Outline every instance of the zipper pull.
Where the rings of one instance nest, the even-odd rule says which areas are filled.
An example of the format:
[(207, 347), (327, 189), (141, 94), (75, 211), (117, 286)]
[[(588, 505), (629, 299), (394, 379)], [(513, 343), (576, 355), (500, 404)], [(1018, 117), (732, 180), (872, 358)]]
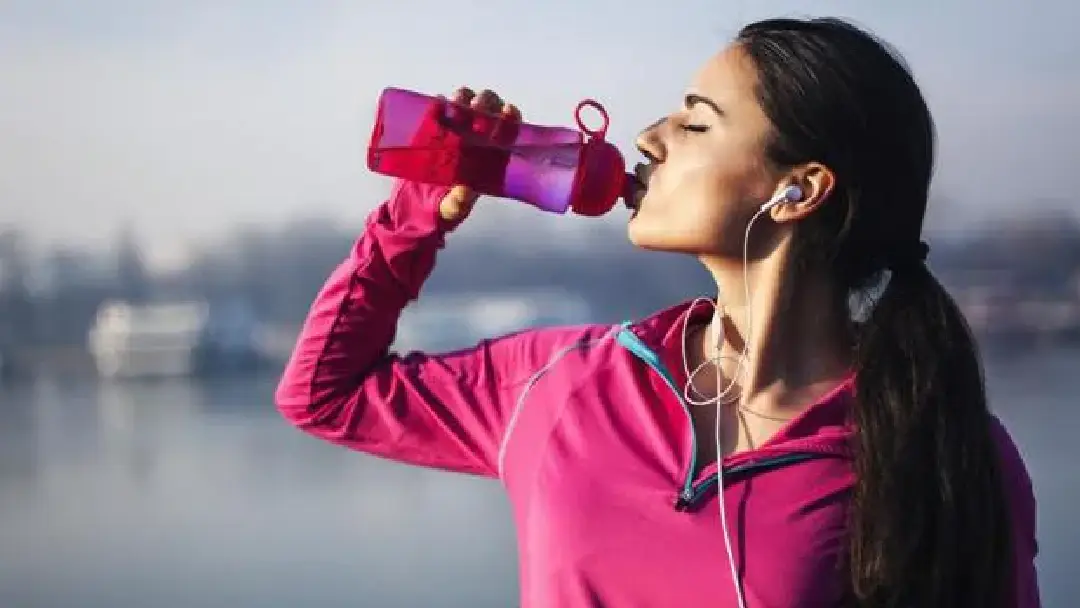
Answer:
[(693, 497), (693, 492), (688, 489), (683, 489), (678, 495), (673, 505), (674, 509), (679, 512), (685, 512), (691, 504)]

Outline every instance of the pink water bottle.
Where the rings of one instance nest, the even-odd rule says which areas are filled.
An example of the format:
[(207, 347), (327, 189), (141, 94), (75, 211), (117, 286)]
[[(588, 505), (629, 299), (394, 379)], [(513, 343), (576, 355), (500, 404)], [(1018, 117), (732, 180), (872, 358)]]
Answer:
[[(604, 139), (610, 121), (605, 109), (596, 101), (584, 100), (577, 106), (575, 116), (579, 129), (533, 125), (509, 118), (485, 113), (440, 97), (435, 97), (397, 88), (387, 88), (381, 94), (367, 156), (367, 165), (373, 172), (418, 182), (442, 185), (464, 184), (483, 194), (519, 200), (546, 211), (562, 214), (571, 209), (580, 215), (599, 216), (610, 210), (626, 188), (625, 162), (618, 150)], [(604, 121), (599, 130), (592, 130), (585, 126), (581, 114), (587, 106), (596, 109)]]

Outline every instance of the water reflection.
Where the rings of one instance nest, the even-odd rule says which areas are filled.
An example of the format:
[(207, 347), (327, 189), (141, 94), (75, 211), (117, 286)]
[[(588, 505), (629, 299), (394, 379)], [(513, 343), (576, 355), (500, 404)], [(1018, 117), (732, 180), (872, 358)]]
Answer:
[[(121, 385), (102, 383), (43, 383), (0, 394), (4, 420), (0, 435), (0, 606), (172, 607), (373, 606), (507, 606), (516, 604), (516, 565), (513, 536), (500, 487), (494, 482), (412, 469), (319, 443), (285, 426), (271, 406), (274, 378), (206, 383), (165, 382)], [(1043, 556), (1040, 564), (1047, 606), (1066, 606), (1080, 591), (1080, 583), (1071, 574), (1079, 539), (1067, 510), (1080, 496), (1080, 479), (1071, 464), (1080, 458), (1080, 443), (1072, 436), (1080, 426), (1080, 414), (1073, 405), (1080, 359), (1059, 357), (991, 367), (988, 376), (994, 400), (1027, 457), (1039, 491)]]
[(12, 413), (3, 429), (4, 463), (0, 509), (0, 603), (6, 606), (110, 606), (447, 605), (504, 606), (512, 603), (515, 591), (512, 539), (496, 484), (405, 468), (320, 444), (284, 426), (270, 406), (271, 379), (256, 383), (95, 385), (71, 386), (44, 384), (4, 396), (4, 408)]

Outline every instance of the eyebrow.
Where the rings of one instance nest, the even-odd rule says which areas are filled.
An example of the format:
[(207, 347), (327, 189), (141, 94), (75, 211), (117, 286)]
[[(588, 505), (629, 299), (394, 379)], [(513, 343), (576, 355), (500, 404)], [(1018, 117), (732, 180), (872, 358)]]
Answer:
[(724, 116), (724, 113), (716, 102), (708, 98), (698, 94), (687, 94), (684, 99), (684, 106), (689, 109), (698, 104), (704, 104), (710, 108), (719, 116)]

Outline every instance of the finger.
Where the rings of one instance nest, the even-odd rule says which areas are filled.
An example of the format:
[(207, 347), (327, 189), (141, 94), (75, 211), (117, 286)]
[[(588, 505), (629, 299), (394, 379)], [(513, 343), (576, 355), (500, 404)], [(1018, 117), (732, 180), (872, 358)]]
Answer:
[(502, 144), (507, 145), (512, 144), (517, 137), (521, 122), (521, 115), (519, 109), (512, 104), (507, 103), (503, 106), (500, 117), (496, 124), (491, 136), (496, 141)]
[(474, 98), (471, 104), (472, 108), (477, 111), (473, 119), (472, 129), (474, 133), (484, 138), (490, 137), (497, 121), (497, 117), (502, 103), (497, 94), (488, 89), (484, 89)]
[(516, 105), (507, 102), (502, 109), (503, 116), (512, 121), (521, 121), (522, 117), (520, 110)]
[(457, 89), (452, 97), (446, 112), (446, 117), (451, 128), (455, 128), (467, 125), (469, 117), (467, 112), (460, 108), (469, 106), (476, 96), (472, 89), (463, 86)]
[(470, 104), (476, 96), (475, 92), (471, 89), (463, 86), (457, 89), (454, 93), (451, 99), (455, 103), (466, 105)]
[(472, 102), (473, 106), (486, 112), (494, 114), (498, 114), (502, 107), (502, 100), (496, 93), (488, 89), (483, 89)]
[(457, 185), (452, 188), (440, 202), (439, 207), (439, 214), (444, 221), (450, 222), (454, 227), (466, 218), (471, 210), (476, 197), (468, 188), (462, 185)]
[(466, 210), (477, 200), (479, 195), (476, 191), (465, 185), (459, 184), (452, 187), (446, 196), (462, 210)]

